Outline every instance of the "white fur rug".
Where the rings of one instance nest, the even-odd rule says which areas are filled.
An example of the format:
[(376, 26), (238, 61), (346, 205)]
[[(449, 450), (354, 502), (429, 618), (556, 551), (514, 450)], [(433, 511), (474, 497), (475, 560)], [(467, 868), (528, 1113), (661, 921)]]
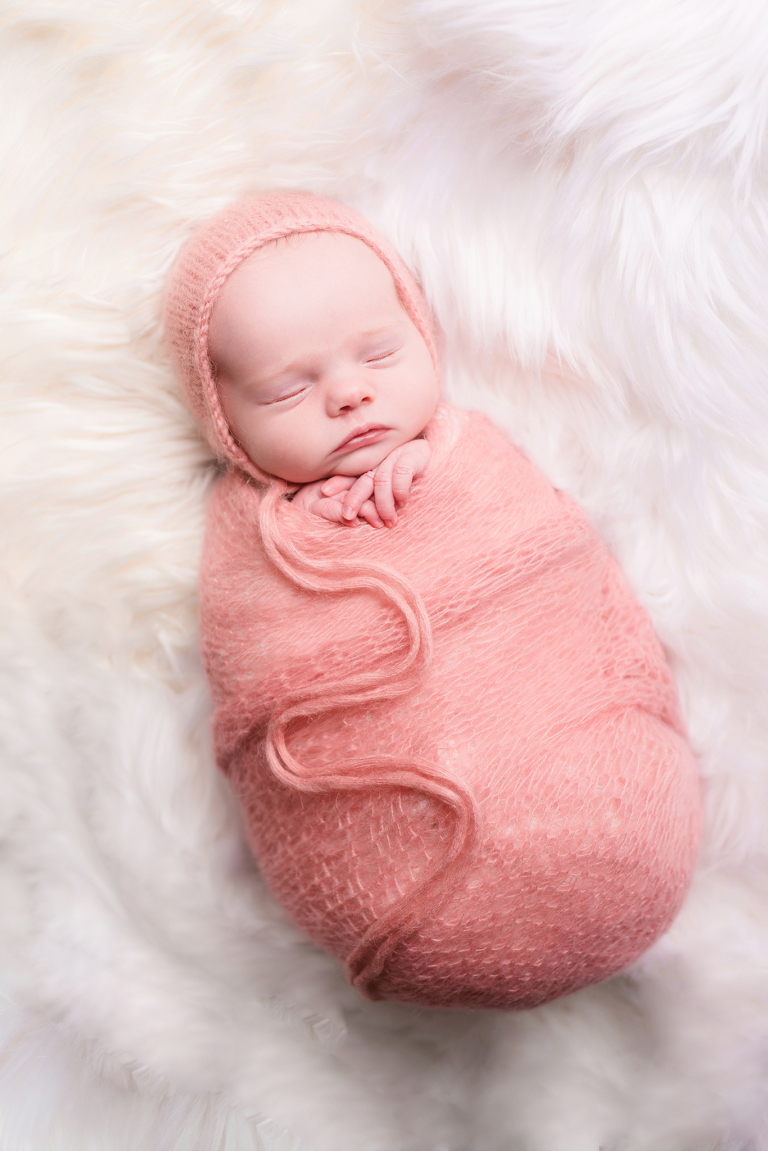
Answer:
[[(3, 537), (0, 918), (4, 1003), (0, 1026), (0, 1145), (4, 1151), (749, 1151), (768, 1148), (768, 386), (768, 17), (755, 0), (64, 0), (4, 0), (0, 6), (3, 302), (2, 533)], [(578, 495), (617, 554), (671, 654), (705, 785), (708, 827), (698, 880), (677, 925), (630, 974), (528, 1014), (437, 1013), (363, 1001), (346, 986), (340, 969), (283, 920), (241, 848), (236, 814), (208, 753), (207, 694), (194, 643), (196, 565), (211, 466), (174, 388), (159, 327), (160, 295), (169, 264), (196, 223), (252, 185), (303, 187), (348, 199), (386, 231), (420, 273), (445, 329), (450, 398), (489, 411), (557, 483)]]

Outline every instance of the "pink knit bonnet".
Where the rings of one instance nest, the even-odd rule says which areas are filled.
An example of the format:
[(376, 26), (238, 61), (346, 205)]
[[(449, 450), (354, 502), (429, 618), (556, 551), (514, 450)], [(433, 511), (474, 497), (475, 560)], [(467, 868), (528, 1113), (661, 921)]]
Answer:
[(233, 438), (222, 409), (212, 369), (208, 340), (211, 314), (225, 281), (243, 261), (265, 244), (292, 234), (323, 231), (344, 233), (364, 241), (386, 265), (393, 278), (400, 300), (427, 344), (435, 366), (439, 370), (433, 323), (426, 300), (417, 281), (391, 246), (357, 212), (339, 202), (303, 192), (251, 194), (227, 207), (203, 225), (184, 247), (172, 271), (166, 294), (164, 324), (174, 363), (188, 404), (216, 455), (236, 465), (258, 480), (267, 484), (271, 478), (255, 465)]

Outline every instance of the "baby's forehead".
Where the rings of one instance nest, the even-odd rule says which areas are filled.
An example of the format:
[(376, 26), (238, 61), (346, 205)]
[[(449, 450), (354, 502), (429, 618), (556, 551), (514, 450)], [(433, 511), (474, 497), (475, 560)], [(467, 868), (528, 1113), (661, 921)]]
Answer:
[(342, 335), (348, 339), (370, 335), (394, 324), (411, 323), (389, 267), (369, 245), (356, 237), (332, 230), (289, 234), (261, 246), (235, 269), (222, 287), (211, 314), (207, 336), (209, 358), (219, 372), (231, 373), (239, 362), (244, 364), (255, 356), (286, 344), (319, 346)]
[(237, 266), (221, 287), (213, 312), (214, 320), (223, 313), (236, 312), (247, 318), (249, 310), (259, 311), (290, 307), (300, 308), (316, 300), (351, 299), (360, 308), (386, 300), (400, 310), (402, 301), (389, 267), (365, 241), (342, 232), (318, 230), (285, 235), (263, 244)]

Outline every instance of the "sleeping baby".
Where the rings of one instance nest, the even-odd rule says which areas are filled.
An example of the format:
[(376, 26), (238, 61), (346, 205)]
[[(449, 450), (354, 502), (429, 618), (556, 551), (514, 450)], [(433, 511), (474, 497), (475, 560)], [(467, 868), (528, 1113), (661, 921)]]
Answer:
[(315, 941), (345, 963), (350, 981), (369, 997), (444, 1007), (530, 1007), (604, 979), (629, 965), (670, 925), (688, 888), (697, 853), (700, 803), (696, 769), (680, 720), (672, 678), (651, 625), (601, 541), (573, 501), (556, 490), (486, 418), (441, 404), (439, 363), (430, 312), (414, 276), (362, 217), (340, 204), (304, 193), (251, 196), (217, 215), (190, 240), (173, 271), (166, 304), (166, 331), (188, 402), (219, 459), (228, 464), (210, 502), (201, 575), (201, 644), (215, 706), (213, 729), (216, 757), (242, 807), (246, 835), (266, 881), (288, 914)]

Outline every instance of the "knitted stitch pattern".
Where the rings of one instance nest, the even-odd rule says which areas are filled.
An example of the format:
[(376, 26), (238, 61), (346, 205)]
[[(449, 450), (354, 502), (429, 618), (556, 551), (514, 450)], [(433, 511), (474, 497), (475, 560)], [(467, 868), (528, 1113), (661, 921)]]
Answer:
[(369, 996), (446, 1007), (530, 1007), (602, 979), (628, 965), (671, 923), (690, 881), (698, 844), (700, 803), (696, 767), (681, 726), (671, 675), (649, 621), (579, 507), (552, 487), (486, 419), (442, 406), (427, 431), (433, 455), (394, 531), (340, 527), (300, 511), (283, 498), (286, 485), (256, 486), (236, 470), (223, 477), (210, 504), (201, 583), (202, 648), (215, 703), (214, 738), (217, 757), (241, 803), (249, 842), (267, 882), (289, 915), (320, 945), (347, 963), (351, 980)]

